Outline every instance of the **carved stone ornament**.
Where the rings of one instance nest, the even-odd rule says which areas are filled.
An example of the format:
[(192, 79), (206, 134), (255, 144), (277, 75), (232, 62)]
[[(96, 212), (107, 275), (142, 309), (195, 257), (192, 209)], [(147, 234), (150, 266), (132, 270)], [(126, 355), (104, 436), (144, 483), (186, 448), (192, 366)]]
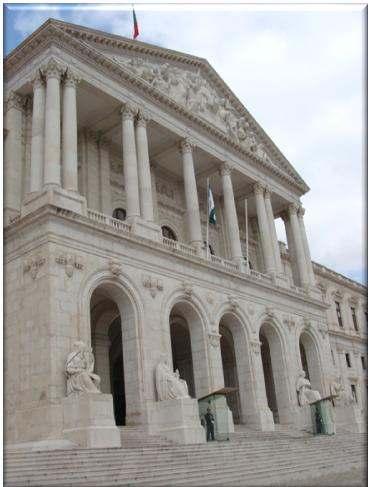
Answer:
[(152, 298), (156, 298), (157, 292), (161, 292), (164, 288), (162, 280), (157, 278), (153, 278), (152, 276), (146, 275), (142, 275), (142, 283), (144, 287), (148, 289), (152, 297)]
[(187, 298), (191, 298), (193, 294), (193, 286), (190, 282), (186, 281), (183, 281), (182, 286), (183, 291)]
[(215, 348), (218, 348), (220, 345), (221, 334), (217, 333), (208, 333), (208, 339), (211, 346)]
[(343, 299), (343, 295), (339, 289), (337, 289), (332, 292), (332, 296), (334, 300), (341, 300)]
[(236, 298), (235, 297), (230, 295), (229, 297), (228, 295), (228, 301), (230, 308), (234, 311), (235, 311), (239, 308), (239, 304)]
[(147, 124), (150, 119), (150, 116), (147, 110), (139, 108), (138, 113), (136, 119), (137, 126), (144, 127), (146, 127)]
[(100, 377), (93, 373), (95, 362), (91, 347), (87, 346), (83, 341), (76, 341), (73, 345), (73, 349), (67, 356), (65, 367), (65, 372), (67, 379), (67, 396), (82, 393), (101, 393), (100, 388)]
[(121, 264), (117, 261), (115, 261), (111, 260), (110, 262), (109, 260), (109, 269), (112, 274), (118, 277), (118, 276), (122, 274), (122, 268)]
[(291, 203), (288, 207), (289, 214), (291, 215), (295, 214), (296, 215), (298, 211), (299, 207), (300, 206), (295, 203)]
[(265, 311), (265, 313), (268, 318), (272, 319), (276, 318), (276, 314), (274, 309), (272, 307), (268, 306), (266, 306)]
[(74, 87), (80, 82), (80, 78), (73, 72), (73, 70), (68, 67), (64, 75), (64, 77), (63, 81), (65, 86), (69, 86)]
[(302, 320), (302, 326), (307, 330), (311, 329), (312, 327), (312, 323), (310, 319), (306, 317), (303, 317)]
[(253, 186), (253, 191), (255, 195), (259, 195), (257, 194), (263, 195), (265, 191), (265, 186), (260, 182), (256, 182)]
[(127, 103), (122, 106), (121, 111), (122, 116), (123, 120), (133, 120), (136, 115), (138, 111), (136, 107), (134, 107), (131, 103)]
[(6, 99), (6, 103), (5, 110), (7, 111), (14, 108), (15, 109), (23, 111), (24, 107), (24, 97), (23, 97), (12, 91), (10, 91)]
[(295, 327), (296, 323), (292, 316), (286, 315), (285, 315), (283, 319), (283, 323), (288, 326), (289, 331), (290, 331)]
[(325, 339), (328, 333), (328, 327), (326, 323), (320, 322), (318, 326), (318, 329), (321, 334), (323, 339)]
[(214, 302), (214, 298), (212, 294), (211, 293), (207, 293), (206, 295), (206, 299), (209, 304), (213, 304)]
[(185, 138), (179, 142), (179, 146), (181, 153), (191, 153), (193, 149), (194, 145), (193, 140), (192, 140), (189, 138)]
[(23, 268), (23, 273), (29, 273), (31, 277), (35, 280), (39, 271), (40, 267), (44, 265), (46, 261), (46, 257), (37, 256), (39, 257), (32, 258), (26, 261)]
[(221, 176), (230, 176), (233, 169), (233, 167), (229, 164), (226, 162), (224, 162), (221, 166), (219, 171)]
[(258, 340), (252, 340), (250, 343), (252, 352), (255, 354), (259, 354), (261, 349), (261, 342)]
[(45, 82), (44, 77), (40, 69), (37, 69), (32, 78), (32, 81), (33, 89), (36, 89), (40, 87), (44, 86)]
[(78, 270), (83, 270), (84, 266), (78, 259), (78, 257), (73, 255), (65, 255), (63, 254), (56, 257), (55, 261), (57, 264), (65, 266), (65, 271), (66, 275), (70, 278), (72, 277), (75, 269)]

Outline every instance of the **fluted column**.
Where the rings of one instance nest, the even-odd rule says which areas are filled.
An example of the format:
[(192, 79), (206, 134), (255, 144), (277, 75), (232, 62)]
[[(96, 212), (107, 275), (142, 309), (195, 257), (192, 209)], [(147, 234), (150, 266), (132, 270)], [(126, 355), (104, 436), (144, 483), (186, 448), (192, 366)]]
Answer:
[(296, 257), (295, 246), (291, 226), (289, 216), (287, 211), (283, 211), (281, 215), (284, 223), (287, 240), (288, 251), (291, 268), (292, 272), (293, 280), (295, 285), (299, 284), (299, 275), (297, 266)]
[(270, 226), (267, 215), (264, 194), (265, 187), (259, 183), (254, 184), (254, 191), (258, 223), (260, 231), (260, 237), (263, 254), (264, 258), (265, 270), (267, 272), (274, 272), (276, 269), (273, 247), (271, 241), (272, 237), (271, 236)]
[(4, 214), (5, 224), (11, 218), (19, 213), (21, 204), (22, 165), (22, 131), (23, 105), (23, 98), (12, 91), (6, 100), (5, 115), (5, 123), (6, 135), (4, 143)]
[(224, 203), (224, 208), (226, 223), (226, 227), (228, 230), (228, 234), (230, 245), (232, 259), (242, 264), (243, 260), (238, 221), (231, 176), (231, 167), (227, 164), (223, 164), (220, 170), (222, 184)]
[(182, 156), (183, 173), (186, 207), (187, 225), (189, 236), (189, 243), (197, 249), (197, 253), (201, 251), (203, 241), (200, 218), (199, 204), (195, 174), (192, 150), (192, 145), (188, 139), (181, 141), (180, 147)]
[(301, 234), (303, 245), (306, 263), (308, 270), (309, 277), (309, 281), (312, 286), (315, 286), (315, 278), (313, 268), (308, 241), (307, 237), (304, 223), (304, 219), (305, 209), (301, 207), (300, 207), (298, 211), (298, 217)]
[(61, 68), (54, 60), (50, 60), (45, 69), (46, 83), (46, 97), (45, 120), (44, 158), (44, 186), (61, 186), (60, 145), (60, 88)]
[(63, 86), (63, 96), (62, 151), (62, 176), (63, 188), (70, 191), (78, 192), (78, 171), (77, 148), (77, 114), (76, 91), (76, 86), (78, 79), (69, 68), (65, 76)]
[(271, 240), (272, 245), (273, 249), (275, 266), (276, 266), (276, 270), (279, 275), (284, 273), (283, 269), (278, 241), (275, 224), (274, 217), (271, 200), (271, 192), (269, 188), (265, 188), (264, 198), (266, 211), (269, 224)]
[(298, 270), (300, 279), (300, 283), (302, 287), (307, 287), (309, 283), (309, 276), (305, 258), (301, 232), (298, 218), (297, 214), (298, 206), (295, 204), (291, 204), (288, 209), (292, 234), (295, 247), (295, 251)]
[(123, 152), (124, 180), (126, 196), (126, 201), (127, 221), (140, 217), (140, 210), (139, 189), (137, 163), (137, 159), (135, 139), (135, 135), (134, 120), (135, 112), (129, 104), (127, 104), (121, 109), (122, 117), (122, 130)]
[(33, 81), (33, 100), (32, 123), (31, 146), (30, 177), (30, 193), (42, 190), (43, 180), (44, 152), (44, 139), (45, 117), (45, 99), (46, 97), (44, 80), (40, 71), (38, 71)]
[(146, 114), (140, 110), (138, 114), (136, 128), (136, 135), (137, 157), (138, 169), (139, 185), (140, 201), (141, 217), (148, 222), (153, 222), (154, 218), (153, 213), (153, 204), (152, 185), (148, 147), (147, 131), (146, 127), (148, 119)]

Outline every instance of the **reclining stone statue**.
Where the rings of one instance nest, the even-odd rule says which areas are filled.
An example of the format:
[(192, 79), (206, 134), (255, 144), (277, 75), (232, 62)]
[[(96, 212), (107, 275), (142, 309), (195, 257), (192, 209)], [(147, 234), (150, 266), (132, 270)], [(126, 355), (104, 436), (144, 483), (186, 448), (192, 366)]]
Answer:
[(316, 390), (312, 390), (310, 382), (305, 376), (305, 370), (300, 370), (298, 378), (296, 384), (296, 388), (298, 396), (300, 406), (304, 406), (312, 403), (316, 401), (321, 399), (320, 393)]
[(185, 398), (189, 397), (187, 384), (185, 380), (181, 379), (177, 369), (174, 373), (169, 366), (166, 359), (164, 359), (157, 364), (155, 377), (156, 381), (156, 385), (158, 400), (161, 401), (172, 399)]
[(90, 393), (102, 393), (99, 389), (100, 377), (93, 373), (94, 365), (94, 357), (91, 348), (81, 341), (76, 341), (73, 345), (73, 350), (68, 356), (66, 362), (65, 371), (67, 378), (67, 396), (72, 394), (85, 392)]

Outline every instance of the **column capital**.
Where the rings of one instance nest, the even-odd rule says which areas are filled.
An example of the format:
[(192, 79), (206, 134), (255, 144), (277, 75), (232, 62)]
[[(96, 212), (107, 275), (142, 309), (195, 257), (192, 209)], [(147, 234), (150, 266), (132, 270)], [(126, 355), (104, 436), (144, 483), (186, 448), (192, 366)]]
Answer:
[(264, 194), (265, 198), (270, 199), (272, 194), (272, 190), (271, 190), (270, 186), (266, 186), (264, 192)]
[(298, 213), (299, 205), (295, 203), (290, 203), (288, 207), (288, 211), (290, 215), (296, 214)]
[(223, 162), (220, 167), (219, 172), (221, 176), (224, 176), (231, 175), (232, 170), (233, 172), (233, 167), (228, 163), (227, 162)]
[(179, 143), (180, 150), (182, 154), (186, 153), (190, 153), (193, 151), (194, 145), (193, 141), (189, 138), (184, 138), (186, 139), (182, 139)]
[(150, 117), (149, 113), (145, 110), (143, 109), (139, 109), (137, 114), (136, 123), (138, 127), (146, 127), (147, 123), (150, 121)]
[(298, 210), (298, 214), (300, 217), (304, 217), (305, 212), (305, 208), (304, 208), (301, 206), (299, 206)]
[(43, 86), (44, 86), (44, 77), (40, 69), (38, 69), (33, 75), (31, 82), (33, 86), (33, 90), (34, 90)]
[(43, 70), (47, 80), (51, 78), (55, 78), (59, 80), (60, 80), (64, 70), (63, 69), (61, 65), (53, 58), (51, 58), (45, 66)]
[(80, 78), (75, 74), (75, 72), (68, 67), (64, 75), (64, 79), (63, 80), (64, 86), (69, 86), (74, 87), (80, 82)]
[(279, 215), (282, 219), (285, 222), (289, 220), (289, 215), (287, 209), (284, 210), (279, 213)]
[(137, 109), (132, 105), (129, 103), (125, 103), (127, 104), (122, 105), (120, 112), (122, 115), (123, 120), (133, 120), (137, 113)]
[(5, 110), (6, 111), (7, 111), (13, 108), (23, 111), (25, 104), (25, 98), (20, 95), (12, 91), (10, 91), (6, 99)]
[(263, 195), (265, 191), (265, 185), (258, 181), (259, 182), (254, 183), (253, 188), (254, 194), (256, 195), (258, 194)]

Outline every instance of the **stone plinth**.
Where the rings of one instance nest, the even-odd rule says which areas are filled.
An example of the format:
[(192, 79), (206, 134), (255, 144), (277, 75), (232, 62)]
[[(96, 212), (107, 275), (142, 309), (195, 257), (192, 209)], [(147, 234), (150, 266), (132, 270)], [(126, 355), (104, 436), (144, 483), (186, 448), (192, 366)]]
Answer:
[(365, 416), (362, 412), (361, 408), (357, 406), (351, 405), (339, 405), (334, 408), (334, 412), (336, 428), (336, 433), (350, 432), (357, 433), (362, 433), (366, 431)]
[(83, 448), (96, 448), (121, 447), (120, 433), (115, 424), (113, 409), (112, 394), (83, 393), (71, 395), (63, 399), (63, 434), (65, 439), (74, 443)]
[(162, 236), (161, 227), (154, 223), (145, 221), (138, 217), (131, 217), (126, 220), (131, 224), (131, 231), (135, 234), (142, 237), (153, 240), (158, 241), (162, 241)]
[(204, 428), (201, 426), (199, 418), (198, 404), (195, 399), (187, 398), (180, 398), (152, 403), (149, 409), (149, 434), (158, 434), (165, 437), (170, 440), (180, 444), (188, 444), (205, 443), (206, 441)]
[(51, 205), (80, 214), (85, 215), (87, 212), (86, 199), (78, 193), (65, 190), (59, 187), (51, 188), (39, 192), (29, 193), (24, 200), (21, 210), (22, 217), (32, 212), (45, 205)]
[(296, 426), (298, 429), (312, 433), (313, 432), (312, 417), (311, 409), (310, 404), (297, 408), (297, 417)]

